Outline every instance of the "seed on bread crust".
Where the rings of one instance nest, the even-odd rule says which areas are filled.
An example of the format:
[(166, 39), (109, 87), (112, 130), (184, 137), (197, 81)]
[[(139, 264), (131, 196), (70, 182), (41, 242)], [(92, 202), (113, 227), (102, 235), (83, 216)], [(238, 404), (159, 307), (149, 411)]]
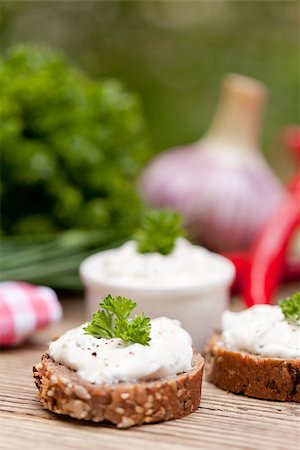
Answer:
[(82, 399), (83, 400), (88, 400), (92, 397), (91, 396), (88, 391), (84, 387), (80, 385), (76, 385), (74, 388), (74, 392), (78, 398)]
[(127, 428), (138, 424), (155, 422), (183, 417), (197, 409), (200, 403), (201, 387), (204, 363), (203, 357), (199, 353), (194, 353), (192, 366), (191, 370), (175, 376), (156, 380), (120, 383), (109, 385), (93, 384), (84, 380), (73, 370), (52, 360), (47, 353), (42, 356), (42, 362), (34, 366), (33, 373), (36, 385), (39, 390), (39, 397), (44, 408), (59, 414), (64, 414), (78, 419), (89, 420), (96, 422), (106, 420), (111, 422), (119, 428)]
[(220, 334), (215, 334), (211, 339), (207, 348), (205, 361), (206, 375), (208, 380), (220, 388), (231, 392), (261, 399), (271, 400), (300, 402), (300, 359), (292, 359), (274, 358), (251, 354), (246, 352), (233, 351), (227, 348), (222, 341)]

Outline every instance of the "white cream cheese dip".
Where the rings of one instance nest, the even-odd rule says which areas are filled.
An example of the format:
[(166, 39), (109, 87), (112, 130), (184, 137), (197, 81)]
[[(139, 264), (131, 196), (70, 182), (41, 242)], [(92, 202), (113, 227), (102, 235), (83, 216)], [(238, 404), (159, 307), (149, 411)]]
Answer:
[(137, 343), (127, 343), (117, 338), (112, 339), (96, 338), (88, 334), (83, 330), (84, 324), (77, 328), (72, 329), (50, 344), (49, 349), (50, 356), (57, 362), (77, 371), (79, 376), (90, 382), (110, 384), (122, 381), (132, 381), (172, 376), (191, 369), (193, 353), (191, 337), (181, 326), (179, 321), (169, 319), (165, 317), (161, 317), (151, 320), (151, 340), (148, 347)]
[(107, 284), (120, 286), (150, 288), (156, 287), (163, 288), (180, 288), (205, 286), (213, 284), (224, 284), (224, 280), (231, 279), (233, 276), (234, 270), (231, 264), (224, 258), (209, 251), (198, 245), (194, 245), (184, 238), (178, 238), (172, 252), (166, 256), (159, 253), (139, 253), (137, 250), (137, 243), (134, 241), (129, 241), (120, 247), (112, 250), (102, 252), (94, 263), (89, 266), (89, 276), (96, 281), (103, 281)]
[(241, 351), (246, 351), (251, 353), (269, 357), (290, 358), (300, 358), (300, 326), (291, 323), (285, 320), (282, 312), (280, 306), (262, 305), (256, 305), (241, 312), (236, 312), (224, 311), (222, 318), (222, 340), (230, 349)]

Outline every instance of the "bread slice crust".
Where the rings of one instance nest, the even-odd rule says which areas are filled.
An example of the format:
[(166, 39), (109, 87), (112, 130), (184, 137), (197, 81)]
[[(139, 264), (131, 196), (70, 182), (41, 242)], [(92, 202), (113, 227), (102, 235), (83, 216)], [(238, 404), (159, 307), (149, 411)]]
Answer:
[(294, 359), (272, 358), (240, 351), (233, 351), (226, 347), (221, 338), (221, 334), (215, 334), (211, 338), (206, 350), (205, 362), (206, 364), (206, 375), (208, 380), (220, 388), (231, 392), (261, 399), (283, 401), (291, 401), (300, 402), (300, 359)]
[(193, 412), (199, 407), (204, 364), (204, 360), (199, 353), (194, 353), (191, 370), (172, 377), (149, 381), (125, 382), (110, 385), (94, 384), (83, 379), (73, 370), (54, 361), (46, 352), (41, 359), (41, 363), (36, 364), (33, 368), (33, 374), (39, 393), (40, 401), (44, 408), (56, 413), (70, 416), (77, 419), (91, 420), (95, 422), (108, 421), (114, 424), (119, 428), (127, 428), (139, 424), (156, 422), (180, 418)]

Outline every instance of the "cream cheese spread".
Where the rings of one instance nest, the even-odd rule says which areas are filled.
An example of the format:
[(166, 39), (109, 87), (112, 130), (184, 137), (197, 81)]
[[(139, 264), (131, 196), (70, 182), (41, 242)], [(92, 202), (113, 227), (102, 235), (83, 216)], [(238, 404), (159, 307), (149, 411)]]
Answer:
[(117, 249), (110, 250), (102, 253), (93, 267), (93, 274), (89, 274), (98, 281), (104, 279), (106, 284), (111, 284), (120, 286), (172, 288), (177, 287), (190, 287), (211, 284), (222, 283), (233, 277), (234, 269), (228, 260), (205, 249), (197, 245), (194, 245), (184, 238), (178, 238), (174, 249), (169, 255), (164, 255), (157, 253), (146, 253), (142, 254), (137, 251), (137, 245), (135, 241), (129, 241)]
[(256, 305), (248, 309), (240, 312), (233, 312), (227, 311), (223, 313), (222, 322), (222, 340), (230, 349), (241, 351), (246, 351), (251, 353), (269, 357), (290, 358), (300, 358), (300, 326), (290, 323), (284, 319), (280, 306), (262, 305)]
[(191, 337), (181, 326), (179, 321), (169, 319), (162, 317), (151, 320), (151, 340), (148, 347), (137, 343), (127, 343), (117, 338), (112, 339), (96, 338), (86, 333), (83, 329), (86, 323), (77, 328), (72, 329), (50, 344), (49, 349), (50, 356), (57, 362), (77, 371), (79, 376), (90, 382), (110, 384), (125, 381), (133, 381), (166, 377), (172, 376), (191, 369), (193, 353)]

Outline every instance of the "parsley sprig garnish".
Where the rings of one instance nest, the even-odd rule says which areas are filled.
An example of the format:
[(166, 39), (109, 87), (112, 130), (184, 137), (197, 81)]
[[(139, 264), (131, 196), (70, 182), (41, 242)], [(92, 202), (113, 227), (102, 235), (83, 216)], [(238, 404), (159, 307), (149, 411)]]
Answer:
[(155, 252), (167, 255), (171, 253), (175, 246), (176, 239), (184, 234), (182, 226), (182, 217), (177, 213), (173, 211), (164, 209), (166, 210), (150, 210), (145, 216), (140, 229), (135, 233), (134, 237), (137, 242), (137, 249), (139, 253), (153, 253)]
[(137, 315), (132, 319), (130, 319), (130, 314), (136, 307), (136, 303), (129, 299), (119, 296), (113, 297), (110, 295), (104, 298), (100, 304), (101, 309), (94, 313), (92, 319), (84, 329), (86, 334), (90, 334), (97, 338), (107, 338), (105, 339), (119, 338), (126, 342), (137, 343), (144, 345), (149, 345), (151, 325), (150, 322), (150, 318), (145, 317), (144, 313)]
[(292, 296), (280, 301), (279, 304), (280, 307), (286, 320), (293, 323), (300, 325), (300, 292), (295, 292)]

